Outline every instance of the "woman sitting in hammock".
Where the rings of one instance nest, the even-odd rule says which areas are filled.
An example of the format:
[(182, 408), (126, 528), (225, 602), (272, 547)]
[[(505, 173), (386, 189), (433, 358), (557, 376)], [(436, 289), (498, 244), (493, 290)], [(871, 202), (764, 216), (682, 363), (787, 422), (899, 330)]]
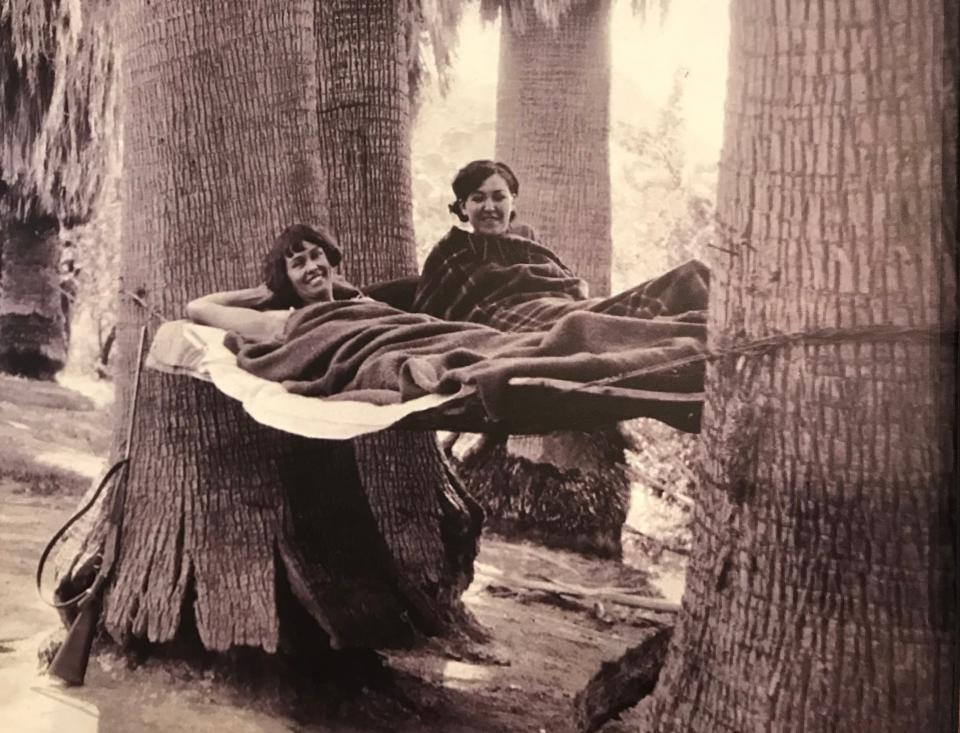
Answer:
[(655, 279), (608, 298), (589, 298), (586, 283), (569, 270), (553, 251), (534, 240), (533, 230), (526, 225), (514, 226), (514, 205), (520, 185), (513, 171), (504, 163), (478, 159), (460, 169), (451, 184), (456, 198), (449, 208), (462, 222), (471, 224), (472, 232), (455, 226), (429, 253), (408, 309), (449, 320), (482, 323), (509, 332), (546, 330), (567, 312), (586, 311), (645, 319), (660, 318), (705, 323), (709, 269), (695, 259)]
[[(341, 257), (333, 237), (300, 224), (289, 228), (278, 237), (264, 261), (264, 284), (256, 288), (210, 294), (188, 304), (190, 320), (229, 331), (224, 343), (235, 355), (239, 368), (302, 395), (345, 398), (379, 404), (395, 403), (429, 394), (453, 394), (468, 385), (476, 388), (488, 415), (496, 419), (504, 408), (509, 379), (521, 377), (584, 381), (604, 379), (640, 369), (647, 372), (636, 388), (689, 393), (702, 387), (702, 365), (691, 362), (688, 368), (663, 372), (649, 367), (701, 352), (704, 326), (648, 316), (620, 318), (592, 309), (608, 301), (586, 299), (581, 284), (550, 250), (526, 238), (502, 232), (512, 210), (509, 185), (502, 175), (487, 176), (462, 205), (465, 216), (474, 218), (473, 234), (455, 228), (430, 256), (418, 292), (424, 311), (412, 313), (364, 296), (334, 274)], [(445, 287), (450, 281), (436, 269), (444, 266), (458, 288), (445, 304), (429, 286)], [(537, 329), (530, 327), (539, 313), (557, 313)], [(520, 328), (506, 328), (502, 325), (518, 315), (526, 317)], [(495, 204), (478, 201), (481, 193)]]
[(290, 315), (297, 308), (314, 303), (355, 298), (362, 294), (335, 273), (343, 257), (334, 237), (321, 229), (299, 224), (287, 227), (276, 239), (264, 259), (263, 270), (264, 283), (253, 288), (213, 293), (193, 300), (187, 306), (188, 317), (196, 323), (222, 328), (254, 341), (271, 341), (281, 338)]

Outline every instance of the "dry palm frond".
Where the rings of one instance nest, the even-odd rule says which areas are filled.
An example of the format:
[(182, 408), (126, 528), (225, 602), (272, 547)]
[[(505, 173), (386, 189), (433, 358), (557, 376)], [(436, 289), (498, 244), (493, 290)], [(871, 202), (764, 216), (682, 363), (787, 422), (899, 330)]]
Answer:
[[(632, 0), (632, 9), (635, 15), (639, 17), (643, 23), (647, 21), (649, 0)], [(670, 6), (670, 0), (660, 0), (659, 7), (659, 15), (661, 26), (666, 20)]]
[(88, 217), (98, 201), (108, 166), (119, 164), (119, 134), (116, 110), (118, 72), (110, 6), (103, 0), (0, 0), (0, 146), (0, 176), (24, 198), (64, 221), (80, 221)]
[(496, 21), (499, 16), (501, 0), (480, 0), (480, 16), (483, 21), (491, 23)]
[(670, 0), (660, 0), (660, 9), (661, 23), (664, 22), (668, 14), (670, 7)]
[(54, 84), (52, 62), (55, 46), (52, 30), (53, 24), (47, 3), (27, 0), (0, 0), (0, 131), (0, 171), (5, 182), (15, 189), (32, 188), (29, 184), (35, 140), (43, 126), (45, 113), (52, 97)]
[[(557, 28), (565, 15), (576, 2), (592, 2), (596, 0), (480, 0), (480, 17), (486, 22), (493, 22), (499, 17), (501, 10), (512, 25), (513, 30), (520, 35), (524, 33), (532, 13), (535, 18), (551, 28)], [(632, 10), (642, 21), (646, 22), (650, 0), (631, 0)], [(659, 0), (659, 13), (661, 25), (666, 20), (670, 6), (670, 0)]]
[(431, 68), (436, 74), (441, 92), (445, 93), (449, 86), (449, 74), (458, 41), (459, 26), (463, 11), (464, 0), (410, 0), (407, 29), (409, 56), (409, 69), (411, 96), (415, 101), (424, 82), (431, 74)]
[(577, 2), (592, 2), (596, 0), (481, 0), (481, 15), (485, 21), (492, 21), (496, 19), (498, 11), (502, 11), (504, 22), (509, 22), (513, 30), (521, 36), (525, 33), (531, 19), (535, 19), (550, 28), (556, 29), (565, 15)]
[[(416, 7), (410, 11), (411, 24), (414, 34), (422, 35), (420, 54), (411, 54), (411, 89), (416, 88), (427, 74), (427, 69), (433, 67), (436, 71), (442, 91), (446, 91), (448, 83), (447, 75), (451, 66), (458, 38), (458, 28), (463, 12), (464, 0), (411, 0)], [(480, 14), (483, 21), (494, 22), (502, 10), (505, 19), (517, 33), (523, 34), (531, 20), (535, 19), (550, 28), (557, 28), (564, 17), (577, 2), (592, 2), (596, 0), (480, 0)], [(432, 54), (433, 64), (427, 59)], [(670, 0), (660, 0), (665, 4)]]
[(463, 12), (463, 0), (421, 0), (424, 28), (432, 54), (441, 90), (446, 91), (449, 84), (448, 73), (452, 65), (459, 36), (458, 31)]
[(62, 54), (54, 76), (64, 80), (62, 96), (55, 94), (54, 99), (63, 103), (61, 108), (52, 107), (38, 150), (45, 158), (37, 163), (36, 169), (44, 173), (40, 188), (56, 203), (62, 219), (85, 220), (101, 197), (107, 172), (120, 166), (120, 133), (117, 105), (118, 83), (118, 61), (114, 41), (113, 19), (103, 12), (96, 22), (85, 23), (76, 44), (69, 48), (69, 54)]

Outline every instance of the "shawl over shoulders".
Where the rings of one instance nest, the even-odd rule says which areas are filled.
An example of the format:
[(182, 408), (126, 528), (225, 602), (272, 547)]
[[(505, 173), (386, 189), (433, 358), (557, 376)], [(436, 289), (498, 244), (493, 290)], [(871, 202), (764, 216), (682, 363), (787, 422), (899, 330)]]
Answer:
[(481, 323), (512, 331), (510, 323), (502, 321), (500, 316), (520, 304), (545, 298), (558, 299), (568, 302), (584, 300), (587, 296), (586, 283), (572, 273), (552, 250), (538, 243), (512, 233), (500, 236), (480, 235), (454, 227), (433, 249), (425, 262), (414, 299), (413, 309), (449, 320)]

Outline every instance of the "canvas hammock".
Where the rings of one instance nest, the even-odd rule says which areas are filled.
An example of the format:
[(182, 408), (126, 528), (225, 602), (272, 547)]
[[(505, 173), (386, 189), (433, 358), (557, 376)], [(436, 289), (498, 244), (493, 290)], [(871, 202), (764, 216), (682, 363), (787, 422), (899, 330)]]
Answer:
[[(343, 364), (331, 368), (327, 352), (330, 335), (322, 343), (310, 337), (323, 326), (339, 335), (354, 326), (368, 346), (390, 330), (410, 331), (410, 327), (380, 322), (381, 334), (366, 321), (336, 320), (329, 305), (307, 308), (285, 344), (238, 344), (236, 337), (221, 330), (184, 321), (167, 322), (157, 330), (145, 364), (153, 369), (209, 381), (225, 395), (240, 401), (250, 416), (261, 424), (310, 438), (346, 439), (388, 428), (522, 434), (581, 429), (637, 417), (655, 418), (687, 432), (698, 432), (703, 396), (702, 391), (689, 389), (703, 380), (689, 374), (660, 375), (640, 386), (628, 379), (591, 386), (575, 376), (608, 377), (636, 362), (636, 354), (674, 362), (678, 354), (691, 354), (696, 342), (685, 337), (682, 344), (657, 339), (654, 346), (603, 355), (578, 352), (568, 355), (529, 356), (531, 351), (549, 352), (554, 345), (539, 334), (491, 334), (492, 328), (468, 334), (474, 348), (495, 344), (504, 352), (494, 358), (464, 348), (429, 354), (422, 326), (415, 340), (418, 353), (403, 356), (402, 337), (393, 333), (389, 344), (375, 347), (367, 354), (354, 342), (352, 355), (360, 367), (339, 391), (325, 395), (351, 369)], [(464, 332), (454, 328), (434, 339), (446, 343)], [(582, 327), (568, 318), (559, 336)], [(526, 350), (526, 356), (511, 356), (507, 345)], [(311, 367), (323, 374), (311, 380)], [(675, 390), (662, 389), (673, 383)]]
[(311, 304), (291, 314), (282, 339), (268, 343), (245, 342), (236, 335), (183, 322), (166, 323), (156, 335), (147, 363), (157, 369), (208, 379), (221, 391), (239, 401), (257, 422), (307, 437), (344, 439), (390, 427), (463, 432), (532, 433), (591, 428), (629, 418), (652, 417), (688, 432), (698, 432), (703, 398), (705, 327), (709, 270), (695, 260), (609, 298), (588, 298), (585, 286), (549, 248), (515, 235), (483, 237), (454, 227), (427, 258), (421, 276), (409, 280), (406, 294), (397, 300), (391, 284), (366, 290), (372, 297)]

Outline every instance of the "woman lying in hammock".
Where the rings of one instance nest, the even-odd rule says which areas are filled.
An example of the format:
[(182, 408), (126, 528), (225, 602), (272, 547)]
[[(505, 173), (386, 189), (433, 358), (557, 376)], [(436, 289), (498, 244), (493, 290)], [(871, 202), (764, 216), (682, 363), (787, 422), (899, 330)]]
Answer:
[[(644, 375), (629, 385), (638, 389), (688, 393), (702, 390), (702, 363), (687, 360), (703, 351), (703, 324), (669, 318), (626, 318), (589, 310), (594, 301), (558, 298), (560, 306), (589, 306), (569, 308), (536, 331), (526, 327), (512, 333), (485, 323), (439, 318), (428, 313), (408, 312), (364, 296), (340, 279), (334, 270), (342, 258), (332, 236), (299, 224), (282, 232), (265, 258), (263, 286), (196, 298), (187, 307), (191, 320), (231, 332), (224, 342), (236, 356), (236, 365), (255, 376), (282, 384), (287, 391), (297, 394), (382, 404), (397, 403), (429, 394), (454, 394), (466, 386), (475, 388), (489, 416), (495, 420), (509, 410), (508, 385), (514, 377), (582, 382), (614, 377), (642, 370)], [(518, 270), (509, 274), (518, 282), (514, 293), (530, 293), (529, 282), (549, 284), (553, 279), (579, 283), (547, 249), (523, 238), (496, 235), (483, 241), (500, 255), (488, 270), (481, 260), (476, 268), (480, 282), (494, 282), (509, 254), (522, 251), (524, 258)], [(484, 221), (510, 218), (500, 210)], [(678, 358), (685, 364), (675, 369)], [(478, 218), (478, 231), (485, 224)]]
[(343, 256), (334, 238), (324, 230), (299, 224), (287, 227), (276, 239), (264, 260), (263, 271), (264, 283), (253, 288), (213, 293), (193, 300), (187, 306), (188, 317), (196, 323), (222, 328), (254, 341), (271, 341), (281, 338), (292, 311), (307, 304), (359, 297), (360, 293), (336, 273)]
[(519, 182), (510, 167), (498, 161), (476, 160), (460, 169), (451, 184), (456, 198), (449, 208), (462, 222), (471, 224), (472, 232), (454, 226), (428, 255), (409, 307), (414, 312), (427, 313), (447, 320), (480, 323), (511, 332), (546, 330), (566, 313), (584, 311), (645, 319), (659, 318), (698, 323), (705, 323), (709, 275), (708, 267), (694, 259), (655, 279), (608, 298), (589, 298), (586, 283), (569, 270), (552, 250), (535, 241), (531, 227), (514, 225)]

